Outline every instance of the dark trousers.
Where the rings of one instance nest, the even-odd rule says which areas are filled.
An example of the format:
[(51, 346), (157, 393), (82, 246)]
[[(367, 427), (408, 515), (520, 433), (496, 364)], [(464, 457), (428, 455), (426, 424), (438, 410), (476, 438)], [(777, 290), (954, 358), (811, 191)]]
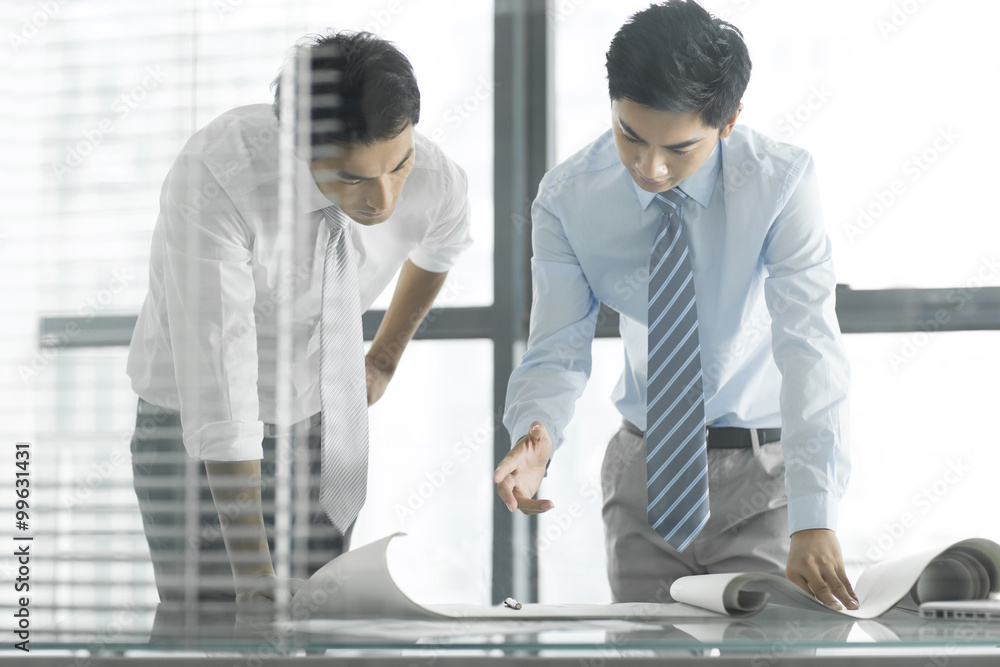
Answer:
[[(190, 589), (198, 600), (235, 600), (232, 570), (221, 533), (219, 514), (226, 515), (227, 507), (216, 508), (207, 479), (204, 462), (188, 457), (181, 436), (180, 413), (138, 399), (136, 428), (131, 444), (134, 484), (161, 602), (185, 600)], [(292, 509), (296, 507), (301, 478), (308, 479), (308, 520), (304, 527), (297, 526), (293, 510), (291, 525), (293, 537), (292, 576), (304, 579), (349, 548), (351, 529), (344, 536), (333, 527), (319, 503), (321, 422), (318, 417), (293, 429), (292, 450), (296, 449), (296, 439), (307, 439), (307, 461), (294, 461), (292, 465)], [(275, 545), (275, 438), (269, 435), (272, 431), (266, 426), (261, 465), (261, 495), (264, 522), (273, 562)]]

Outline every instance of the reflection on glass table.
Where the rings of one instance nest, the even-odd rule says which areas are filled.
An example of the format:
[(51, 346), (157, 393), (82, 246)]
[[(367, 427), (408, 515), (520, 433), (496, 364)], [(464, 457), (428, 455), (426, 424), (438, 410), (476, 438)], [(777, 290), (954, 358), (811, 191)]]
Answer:
[(819, 611), (807, 612), (772, 606), (751, 618), (731, 619), (719, 618), (687, 619), (674, 623), (587, 621), (508, 621), (503, 623), (466, 621), (421, 622), (379, 618), (327, 622), (320, 631), (292, 627), (288, 622), (276, 621), (270, 608), (250, 610), (226, 603), (206, 603), (197, 608), (160, 604), (149, 627), (124, 630), (114, 624), (96, 632), (85, 624), (87, 614), (80, 614), (80, 630), (68, 626), (58, 631), (38, 629), (33, 635), (32, 650), (81, 649), (95, 655), (148, 649), (166, 654), (182, 651), (242, 653), (265, 657), (323, 652), (379, 650), (428, 652), (445, 658), (450, 655), (483, 656), (504, 653), (556, 656), (585, 653), (606, 657), (701, 652), (717, 649), (724, 655), (741, 655), (773, 664), (780, 658), (807, 657), (817, 654), (836, 655), (838, 651), (886, 656), (898, 649), (931, 653), (946, 651), (955, 656), (964, 652), (995, 652), (1000, 638), (1000, 623), (926, 620), (909, 611), (893, 610), (876, 619), (860, 621)]

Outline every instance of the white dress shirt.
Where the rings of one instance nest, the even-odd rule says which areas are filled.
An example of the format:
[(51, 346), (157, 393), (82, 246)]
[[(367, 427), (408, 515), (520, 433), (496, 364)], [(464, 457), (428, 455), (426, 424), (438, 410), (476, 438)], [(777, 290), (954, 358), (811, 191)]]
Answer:
[[(683, 222), (690, 246), (698, 313), (707, 425), (754, 428), (781, 427), (791, 532), (808, 528), (835, 528), (838, 504), (849, 478), (848, 411), (849, 369), (834, 308), (835, 282), (830, 243), (824, 228), (812, 157), (805, 151), (743, 127), (737, 127), (731, 136), (720, 141), (704, 166), (678, 186), (691, 197), (684, 207)], [(618, 312), (625, 353), (624, 370), (612, 397), (623, 417), (643, 430), (646, 426), (647, 334), (647, 288), (650, 251), (662, 213), (652, 202), (655, 196), (637, 187), (618, 157), (610, 131), (545, 175), (532, 208), (533, 236), (533, 298), (530, 335), (522, 363), (510, 377), (504, 421), (514, 441), (526, 434), (531, 421), (542, 420), (558, 447), (591, 371), (591, 343), (601, 301)]]
[[(319, 321), (324, 253), (330, 231), (320, 210), (333, 204), (319, 190), (306, 163), (295, 158), (295, 245), (290, 294), (283, 297), (278, 277), (278, 125), (268, 104), (236, 108), (216, 118), (187, 142), (164, 181), (151, 248), (149, 290), (132, 337), (127, 368), (135, 392), (146, 401), (181, 412), (184, 444), (191, 457), (210, 460), (260, 460), (263, 423), (277, 422), (276, 389), (277, 309), (283, 298), (290, 298), (293, 311), (291, 385), (294, 423), (319, 412)], [(361, 311), (368, 310), (407, 258), (423, 270), (447, 272), (470, 243), (466, 174), (432, 142), (415, 132), (415, 162), (391, 218), (375, 226), (350, 225), (358, 260)]]

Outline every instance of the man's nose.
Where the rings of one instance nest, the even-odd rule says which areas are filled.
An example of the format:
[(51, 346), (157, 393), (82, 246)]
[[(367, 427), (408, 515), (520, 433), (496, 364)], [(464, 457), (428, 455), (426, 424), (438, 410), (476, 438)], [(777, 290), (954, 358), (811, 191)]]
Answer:
[(371, 180), (366, 194), (366, 204), (376, 211), (382, 211), (388, 208), (392, 201), (392, 192), (387, 178), (383, 177)]
[(653, 149), (649, 149), (640, 153), (636, 162), (636, 168), (640, 173), (644, 177), (651, 180), (658, 180), (668, 176), (668, 169), (667, 162), (659, 152)]

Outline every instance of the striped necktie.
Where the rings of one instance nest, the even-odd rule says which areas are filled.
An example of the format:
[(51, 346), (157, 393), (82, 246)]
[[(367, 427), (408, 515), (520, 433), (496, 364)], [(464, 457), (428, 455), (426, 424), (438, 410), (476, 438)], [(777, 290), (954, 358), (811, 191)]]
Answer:
[(656, 197), (663, 215), (651, 256), (648, 289), (648, 337), (646, 454), (648, 518), (650, 524), (676, 551), (683, 551), (703, 528), (709, 517), (705, 417), (695, 292), (688, 244), (681, 222), (682, 207), (687, 195), (675, 188)]
[(350, 218), (335, 205), (322, 210), (331, 229), (324, 264), (320, 326), (320, 400), (322, 415), (322, 452), (319, 502), (334, 526), (343, 534), (350, 528), (364, 503), (366, 495), (368, 452), (368, 413), (365, 365), (356, 251), (350, 238)]

